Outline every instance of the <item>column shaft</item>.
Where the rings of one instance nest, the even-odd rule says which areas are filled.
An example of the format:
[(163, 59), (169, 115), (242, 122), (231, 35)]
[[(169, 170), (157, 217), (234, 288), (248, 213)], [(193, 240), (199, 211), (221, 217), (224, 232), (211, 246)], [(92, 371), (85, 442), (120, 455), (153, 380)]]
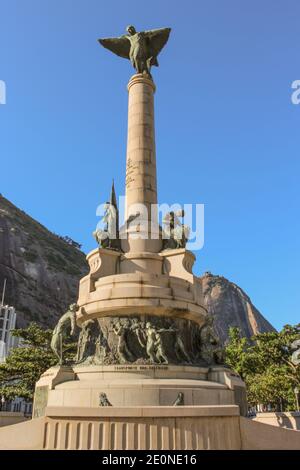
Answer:
[[(130, 226), (127, 230), (129, 245), (125, 251), (135, 251), (158, 252), (161, 248), (161, 242), (158, 238), (158, 228), (157, 213), (153, 204), (157, 204), (156, 156), (155, 145), (154, 112), (154, 98), (155, 86), (153, 81), (141, 74), (136, 74), (130, 80), (128, 86), (129, 97), (128, 108), (128, 131), (127, 146), (126, 169), (126, 220), (140, 212), (140, 216)], [(140, 237), (139, 242), (135, 241), (139, 235)]]

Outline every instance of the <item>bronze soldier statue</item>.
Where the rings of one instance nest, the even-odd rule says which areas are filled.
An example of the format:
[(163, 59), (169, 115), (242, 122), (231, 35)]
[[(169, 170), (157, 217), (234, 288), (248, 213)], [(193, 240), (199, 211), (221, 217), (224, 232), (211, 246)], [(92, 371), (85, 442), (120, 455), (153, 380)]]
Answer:
[(74, 334), (76, 325), (76, 313), (80, 307), (76, 304), (71, 304), (67, 312), (62, 315), (54, 329), (52, 335), (51, 343), (50, 345), (52, 350), (59, 360), (59, 365), (63, 365), (63, 350), (62, 346), (64, 338), (68, 338)]

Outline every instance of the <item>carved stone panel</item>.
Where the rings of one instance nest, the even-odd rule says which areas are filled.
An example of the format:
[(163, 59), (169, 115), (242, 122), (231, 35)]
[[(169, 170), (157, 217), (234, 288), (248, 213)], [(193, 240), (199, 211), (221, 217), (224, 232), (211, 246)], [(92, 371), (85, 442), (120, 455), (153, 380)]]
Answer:
[(194, 321), (178, 318), (160, 317), (148, 315), (140, 315), (132, 317), (104, 317), (93, 320), (89, 320), (83, 324), (78, 344), (76, 362), (82, 364), (104, 364), (176, 364), (205, 365), (216, 362), (217, 356), (216, 352), (217, 348), (215, 337), (210, 335), (210, 331), (200, 327)]
[(46, 386), (42, 386), (36, 387), (34, 398), (33, 418), (37, 418), (41, 417), (45, 415), (45, 409), (47, 405), (48, 397), (48, 389), (49, 391), (48, 385)]

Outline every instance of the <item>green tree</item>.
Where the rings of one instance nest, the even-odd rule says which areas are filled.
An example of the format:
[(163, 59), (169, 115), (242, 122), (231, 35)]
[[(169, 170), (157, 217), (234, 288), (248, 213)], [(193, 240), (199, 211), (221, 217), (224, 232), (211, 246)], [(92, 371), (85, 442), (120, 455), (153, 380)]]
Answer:
[(250, 341), (246, 338), (242, 337), (238, 328), (231, 328), (229, 334), (229, 341), (225, 349), (226, 363), (233, 369), (240, 374), (247, 386), (248, 400), (250, 404), (272, 404), (274, 408), (281, 409), (295, 409), (296, 401), (295, 399), (294, 388), (300, 386), (300, 367), (293, 364), (291, 360), (292, 350), (291, 345), (294, 340), (300, 338), (300, 324), (293, 326), (287, 325), (279, 332), (270, 332), (257, 335), (252, 337)]
[[(41, 328), (35, 323), (31, 323), (26, 329), (17, 329), (13, 331), (13, 336), (21, 338), (22, 342), (21, 347), (13, 348), (7, 358), (5, 363), (0, 364), (0, 396), (2, 396), (7, 400), (11, 400), (16, 397), (22, 397), (26, 399), (33, 399), (35, 384), (45, 370), (57, 363), (57, 358), (52, 351), (50, 345), (52, 333), (49, 329), (45, 330)], [(74, 354), (74, 343), (69, 347), (67, 356), (70, 360)]]
[(234, 370), (240, 375), (243, 380), (246, 380), (247, 375), (249, 375), (255, 367), (255, 357), (254, 359), (254, 363), (253, 365), (252, 349), (251, 344), (246, 337), (242, 337), (239, 328), (235, 327), (231, 327), (229, 330), (229, 337), (228, 342), (225, 349), (225, 360), (227, 365)]
[(278, 411), (289, 410), (294, 410), (296, 406), (293, 383), (287, 376), (285, 367), (275, 365), (271, 365), (266, 368), (264, 372), (260, 372), (248, 376), (246, 381), (248, 400), (250, 404), (254, 405), (259, 403), (265, 405), (269, 404)]

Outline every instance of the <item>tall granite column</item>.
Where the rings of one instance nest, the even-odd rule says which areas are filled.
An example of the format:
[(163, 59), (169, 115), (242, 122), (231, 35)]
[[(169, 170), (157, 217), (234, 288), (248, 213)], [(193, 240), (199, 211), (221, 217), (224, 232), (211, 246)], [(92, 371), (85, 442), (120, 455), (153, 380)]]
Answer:
[(127, 228), (128, 242), (122, 244), (125, 252), (143, 252), (158, 253), (161, 248), (161, 240), (159, 240), (159, 232), (156, 207), (157, 199), (156, 162), (154, 116), (154, 98), (155, 86), (152, 80), (141, 74), (136, 74), (130, 80), (128, 84), (129, 99), (128, 106), (128, 127), (126, 173), (126, 208), (125, 212), (126, 220), (131, 220)]

